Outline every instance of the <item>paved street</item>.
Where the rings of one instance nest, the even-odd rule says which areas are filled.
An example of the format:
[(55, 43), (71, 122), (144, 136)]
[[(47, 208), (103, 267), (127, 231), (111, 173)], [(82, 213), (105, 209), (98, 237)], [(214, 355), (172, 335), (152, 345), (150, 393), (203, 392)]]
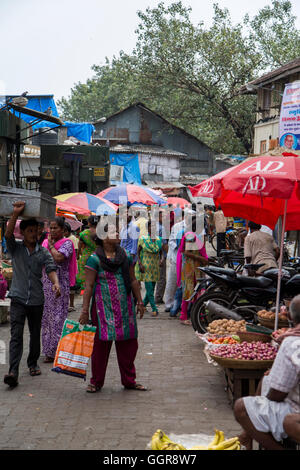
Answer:
[[(239, 426), (235, 421), (227, 399), (222, 372), (217, 368), (208, 364), (202, 350), (202, 345), (191, 327), (180, 324), (177, 319), (170, 319), (162, 306), (159, 318), (152, 318), (148, 311), (139, 323), (139, 348), (136, 364), (138, 381), (152, 389), (147, 392), (125, 391), (121, 385), (114, 347), (111, 355), (104, 388), (97, 394), (85, 393), (86, 383), (80, 379), (52, 372), (51, 366), (40, 361), (42, 376), (30, 377), (26, 365), (26, 357), (28, 349), (28, 333), (26, 324), (25, 331), (24, 351), (20, 373), (20, 385), (11, 391), (2, 381), (7, 369), (7, 365), (0, 365), (1, 380), (0, 389), (0, 449), (71, 449), (136, 450), (145, 449), (153, 433), (160, 427), (165, 433), (186, 434), (213, 434), (214, 426), (222, 430), (231, 438), (239, 431)], [(0, 326), (0, 337), (8, 346), (9, 336), (9, 324)], [(77, 320), (79, 314), (75, 312), (69, 317)]]

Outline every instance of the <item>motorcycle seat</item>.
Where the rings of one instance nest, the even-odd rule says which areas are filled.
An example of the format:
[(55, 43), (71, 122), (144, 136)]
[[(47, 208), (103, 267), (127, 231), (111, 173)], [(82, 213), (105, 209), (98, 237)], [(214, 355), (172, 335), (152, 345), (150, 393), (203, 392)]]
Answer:
[(269, 278), (263, 277), (265, 276), (251, 277), (240, 275), (238, 275), (238, 279), (243, 285), (243, 287), (251, 287), (264, 288), (270, 286), (273, 282), (273, 280)]
[(198, 267), (197, 269), (201, 269), (201, 270), (205, 271), (205, 270), (213, 272), (220, 274), (225, 274), (236, 277), (236, 273), (234, 269), (230, 268), (226, 268), (214, 266), (213, 266), (210, 265), (203, 268)]
[(223, 249), (220, 251), (220, 255), (222, 256), (231, 255), (236, 253), (236, 250), (227, 250)]

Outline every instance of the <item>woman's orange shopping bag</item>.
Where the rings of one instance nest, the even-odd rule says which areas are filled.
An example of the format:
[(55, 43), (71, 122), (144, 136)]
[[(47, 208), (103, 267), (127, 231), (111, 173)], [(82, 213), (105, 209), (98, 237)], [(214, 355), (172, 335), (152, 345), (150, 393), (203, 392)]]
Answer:
[(85, 380), (89, 359), (92, 354), (96, 329), (97, 328), (87, 325), (82, 325), (75, 321), (66, 319), (63, 328), (61, 338), (58, 344), (55, 357), (54, 364), (52, 371), (82, 378)]

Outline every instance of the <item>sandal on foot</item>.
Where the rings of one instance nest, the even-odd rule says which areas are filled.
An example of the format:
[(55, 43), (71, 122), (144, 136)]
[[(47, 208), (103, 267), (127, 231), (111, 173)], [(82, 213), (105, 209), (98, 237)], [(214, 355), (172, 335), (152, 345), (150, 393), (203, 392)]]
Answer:
[(71, 307), (71, 306), (68, 308), (68, 312), (72, 312), (77, 310), (76, 309), (75, 307)]
[(4, 376), (4, 383), (8, 385), (12, 388), (17, 386), (18, 384), (18, 380), (17, 376), (14, 375), (10, 373)]
[(86, 392), (89, 393), (95, 393), (101, 390), (101, 387), (99, 386), (97, 386), (93, 384), (89, 384), (87, 387)]
[(186, 325), (192, 325), (191, 321), (189, 320), (180, 320), (181, 324)]
[(53, 363), (54, 362), (54, 358), (46, 356), (43, 362), (46, 363)]
[(31, 367), (29, 368), (29, 372), (30, 376), (36, 376), (41, 375), (41, 371), (39, 367), (37, 366), (33, 367)]
[(148, 391), (148, 389), (144, 386), (140, 384), (136, 384), (133, 386), (129, 387), (125, 387), (125, 389), (131, 390), (144, 391)]
[(153, 311), (152, 313), (152, 317), (157, 317), (158, 315), (158, 311)]

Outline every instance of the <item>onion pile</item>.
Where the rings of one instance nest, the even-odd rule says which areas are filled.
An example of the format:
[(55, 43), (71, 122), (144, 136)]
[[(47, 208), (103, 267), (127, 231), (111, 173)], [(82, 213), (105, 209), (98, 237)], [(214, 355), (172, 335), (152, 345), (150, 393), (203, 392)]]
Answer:
[(222, 345), (217, 348), (212, 354), (219, 357), (235, 359), (242, 360), (274, 360), (276, 356), (277, 350), (275, 347), (268, 343), (264, 343), (260, 341), (250, 343), (245, 341), (239, 344), (227, 345)]

